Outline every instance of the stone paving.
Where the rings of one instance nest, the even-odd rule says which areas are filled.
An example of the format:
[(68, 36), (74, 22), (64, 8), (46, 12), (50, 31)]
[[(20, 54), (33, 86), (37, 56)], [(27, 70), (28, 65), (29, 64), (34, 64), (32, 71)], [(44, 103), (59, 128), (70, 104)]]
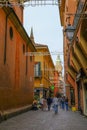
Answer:
[(59, 112), (56, 116), (53, 111), (54, 110), (48, 111), (40, 111), (42, 110), (34, 111), (29, 111), (27, 112), (14, 117), (0, 123), (0, 130), (87, 130), (87, 117), (80, 115), (79, 112), (65, 111), (64, 111), (60, 109), (59, 108)]

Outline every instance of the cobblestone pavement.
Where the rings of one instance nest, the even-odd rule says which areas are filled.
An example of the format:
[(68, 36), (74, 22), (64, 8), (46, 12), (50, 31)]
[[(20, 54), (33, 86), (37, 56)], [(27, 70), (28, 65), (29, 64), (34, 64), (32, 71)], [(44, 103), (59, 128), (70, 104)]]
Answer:
[(68, 111), (64, 111), (60, 109), (59, 108), (59, 112), (56, 116), (52, 110), (50, 111), (40, 111), (42, 110), (34, 111), (30, 111), (14, 117), (2, 122), (0, 125), (0, 130), (87, 130), (87, 119), (86, 117), (81, 115), (77, 112)]

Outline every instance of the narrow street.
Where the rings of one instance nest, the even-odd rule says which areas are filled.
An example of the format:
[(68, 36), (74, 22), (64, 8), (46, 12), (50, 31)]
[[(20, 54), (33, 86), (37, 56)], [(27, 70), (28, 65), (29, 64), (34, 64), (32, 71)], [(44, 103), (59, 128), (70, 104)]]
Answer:
[(51, 109), (51, 111), (40, 111), (42, 110), (34, 111), (30, 111), (14, 117), (2, 122), (0, 125), (0, 130), (87, 130), (87, 119), (86, 117), (79, 114), (79, 112), (72, 112), (71, 110), (69, 111), (64, 111), (60, 109), (59, 108), (59, 112), (56, 116)]

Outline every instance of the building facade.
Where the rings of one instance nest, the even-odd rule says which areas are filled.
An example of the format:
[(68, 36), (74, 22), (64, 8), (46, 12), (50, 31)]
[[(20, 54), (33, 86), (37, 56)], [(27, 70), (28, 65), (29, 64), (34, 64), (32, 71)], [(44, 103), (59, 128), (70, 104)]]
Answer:
[[(60, 14), (61, 24), (64, 28), (64, 33), (63, 31), (64, 37), (64, 60), (65, 74), (66, 92), (68, 96), (69, 100), (69, 103), (71, 107), (74, 104), (76, 108), (82, 112), (83, 114), (87, 115), (87, 50), (87, 36), (86, 38), (87, 22), (87, 1), (85, 0), (62, 0), (60, 8), (59, 6)], [(72, 32), (72, 36), (71, 34)]]
[[(1, 8), (0, 9), (0, 109), (1, 111), (13, 108), (16, 108), (24, 106), (32, 103), (33, 97), (33, 92), (34, 74), (34, 57), (32, 57), (27, 55), (26, 56), (27, 52), (31, 52), (36, 51), (36, 50), (30, 39), (23, 26), (23, 7), (21, 6), (12, 6), (12, 9), (10, 6), (5, 6)], [(8, 2), (9, 5), (12, 4)]]
[(37, 54), (35, 56), (35, 73), (34, 77), (35, 77), (34, 87), (35, 93), (39, 95), (39, 97), (43, 97), (42, 96), (46, 98), (46, 97), (50, 95), (50, 97), (52, 93), (53, 95), (53, 90), (50, 88), (54, 87), (54, 71), (55, 69), (51, 56), (47, 45), (40, 44), (36, 44), (35, 46), (37, 51)]
[(36, 53), (31, 54), (33, 55), (35, 59), (34, 68), (34, 93), (35, 97), (39, 98), (43, 97), (45, 98), (50, 95), (50, 96), (54, 94), (54, 74), (55, 68), (50, 52), (48, 46), (44, 44), (35, 43), (33, 31), (33, 28), (31, 28), (30, 38), (32, 42), (36, 49)]

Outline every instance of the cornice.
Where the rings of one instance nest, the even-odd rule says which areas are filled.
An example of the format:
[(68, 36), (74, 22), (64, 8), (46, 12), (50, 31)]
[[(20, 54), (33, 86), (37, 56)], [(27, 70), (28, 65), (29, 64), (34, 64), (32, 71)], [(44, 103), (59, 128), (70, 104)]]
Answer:
[(66, 0), (61, 0), (61, 5), (59, 6), (60, 18), (61, 22), (61, 26), (64, 26), (64, 16), (65, 4)]

